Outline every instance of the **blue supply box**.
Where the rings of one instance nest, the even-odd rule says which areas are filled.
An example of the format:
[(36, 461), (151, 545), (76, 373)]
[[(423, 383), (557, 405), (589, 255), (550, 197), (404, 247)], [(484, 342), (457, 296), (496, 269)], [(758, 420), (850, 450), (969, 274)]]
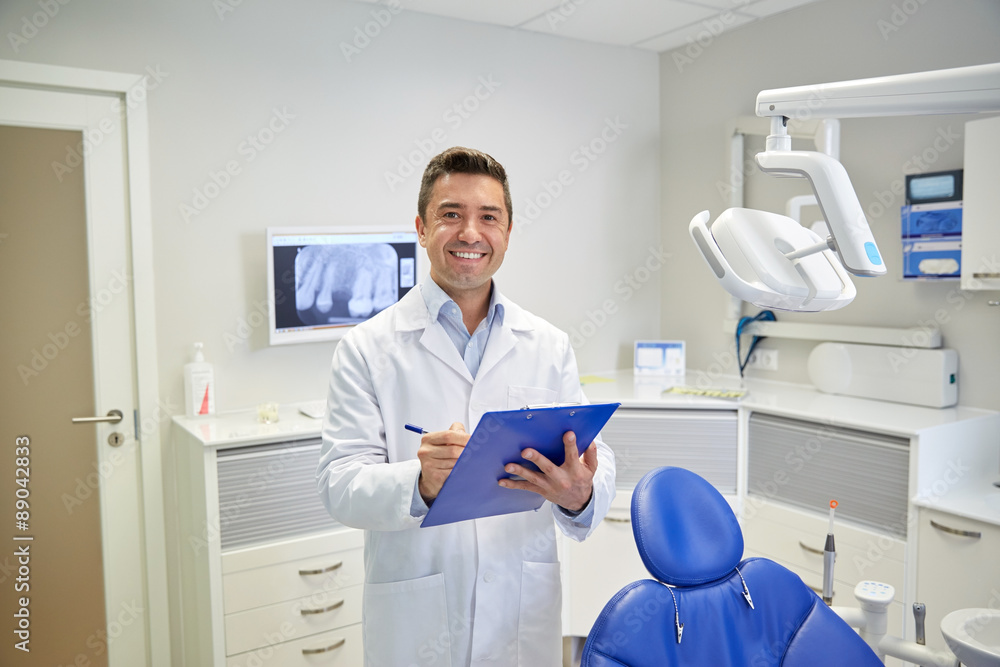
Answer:
[(901, 207), (901, 228), (903, 259), (903, 279), (916, 280), (959, 279), (961, 271), (962, 200), (909, 205)]

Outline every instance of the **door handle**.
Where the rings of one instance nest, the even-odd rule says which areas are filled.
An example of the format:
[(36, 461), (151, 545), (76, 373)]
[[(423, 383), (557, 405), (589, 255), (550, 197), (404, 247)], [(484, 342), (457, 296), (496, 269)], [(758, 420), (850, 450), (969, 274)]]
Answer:
[(123, 418), (123, 414), (120, 410), (112, 409), (103, 417), (78, 417), (72, 418), (72, 423), (90, 423), (105, 422), (115, 424), (121, 422)]

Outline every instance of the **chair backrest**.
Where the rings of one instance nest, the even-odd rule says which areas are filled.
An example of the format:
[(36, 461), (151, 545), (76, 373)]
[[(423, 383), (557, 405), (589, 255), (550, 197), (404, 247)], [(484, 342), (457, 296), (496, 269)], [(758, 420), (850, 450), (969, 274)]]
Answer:
[(583, 652), (582, 667), (662, 667), (670, 665), (725, 667), (763, 667), (774, 665), (819, 667), (883, 665), (858, 634), (823, 603), (795, 574), (770, 560), (753, 558), (741, 561), (744, 546), (741, 529), (726, 499), (704, 479), (683, 468), (663, 467), (644, 475), (633, 493), (631, 513), (634, 536), (643, 562), (655, 580), (640, 580), (625, 587), (609, 601), (592, 628)]

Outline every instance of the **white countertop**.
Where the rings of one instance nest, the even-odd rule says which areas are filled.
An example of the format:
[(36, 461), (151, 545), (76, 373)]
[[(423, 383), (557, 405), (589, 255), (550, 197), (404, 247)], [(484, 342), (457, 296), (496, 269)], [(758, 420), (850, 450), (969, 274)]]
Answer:
[[(1000, 450), (1000, 412), (959, 406), (940, 409), (820, 393), (812, 386), (727, 376), (714, 379), (711, 386), (704, 386), (704, 375), (669, 377), (644, 376), (636, 378), (630, 369), (582, 375), (584, 392), (591, 402), (619, 402), (627, 409), (734, 410), (741, 408), (820, 423), (908, 437), (933, 429), (968, 420), (988, 420), (980, 423), (996, 431)], [(256, 410), (240, 410), (202, 418), (174, 417), (175, 426), (184, 429), (205, 446), (223, 448), (319, 437), (323, 420), (308, 417), (299, 412), (297, 403), (280, 406), (278, 423), (258, 424)], [(912, 498), (914, 504), (1000, 525), (1000, 489), (992, 486), (997, 470), (977, 470), (975, 474), (943, 495), (932, 499)], [(743, 389), (747, 392), (740, 399), (681, 394), (663, 394), (665, 390), (676, 385), (697, 387), (703, 389)]]
[(1000, 525), (1000, 488), (996, 487), (988, 478), (980, 478), (971, 483), (956, 488), (943, 497), (927, 499), (917, 496), (911, 501), (917, 506), (933, 509), (955, 515), (996, 525)]
[[(995, 411), (959, 406), (948, 408), (933, 408), (822, 393), (809, 385), (725, 376), (713, 379), (710, 385), (704, 385), (704, 373), (685, 376), (634, 376), (631, 370), (618, 370), (584, 375), (584, 391), (590, 402), (620, 401), (623, 408), (733, 409), (741, 407), (777, 415), (835, 425), (909, 437), (924, 430), (964, 420), (988, 418), (996, 419), (1000, 413)], [(662, 393), (674, 385), (689, 386), (704, 389), (744, 389), (747, 393), (741, 398), (722, 398)], [(602, 378), (605, 382), (585, 382), (589, 377)]]
[(250, 409), (238, 410), (205, 417), (195, 417), (175, 416), (173, 420), (176, 427), (183, 428), (206, 446), (217, 447), (243, 446), (274, 442), (281, 439), (294, 440), (320, 436), (322, 420), (308, 417), (298, 411), (298, 404), (281, 405), (278, 412), (279, 422), (267, 424), (258, 423), (256, 410)]

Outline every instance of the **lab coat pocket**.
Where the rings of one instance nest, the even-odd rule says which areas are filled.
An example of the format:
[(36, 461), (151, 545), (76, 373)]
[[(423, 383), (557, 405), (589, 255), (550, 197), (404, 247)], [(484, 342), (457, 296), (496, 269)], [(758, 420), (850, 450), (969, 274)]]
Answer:
[(365, 584), (363, 598), (365, 664), (370, 667), (416, 665), (433, 665), (437, 667), (451, 667), (451, 640), (448, 628), (444, 577), (441, 573), (405, 581), (377, 584)]
[(508, 386), (508, 392), (507, 409), (520, 409), (528, 406), (547, 405), (555, 402), (557, 398), (557, 394), (554, 390), (543, 387), (517, 386)]
[(524, 666), (535, 665), (561, 665), (561, 598), (560, 563), (532, 562), (522, 562), (521, 594), (518, 623), (518, 665)]

